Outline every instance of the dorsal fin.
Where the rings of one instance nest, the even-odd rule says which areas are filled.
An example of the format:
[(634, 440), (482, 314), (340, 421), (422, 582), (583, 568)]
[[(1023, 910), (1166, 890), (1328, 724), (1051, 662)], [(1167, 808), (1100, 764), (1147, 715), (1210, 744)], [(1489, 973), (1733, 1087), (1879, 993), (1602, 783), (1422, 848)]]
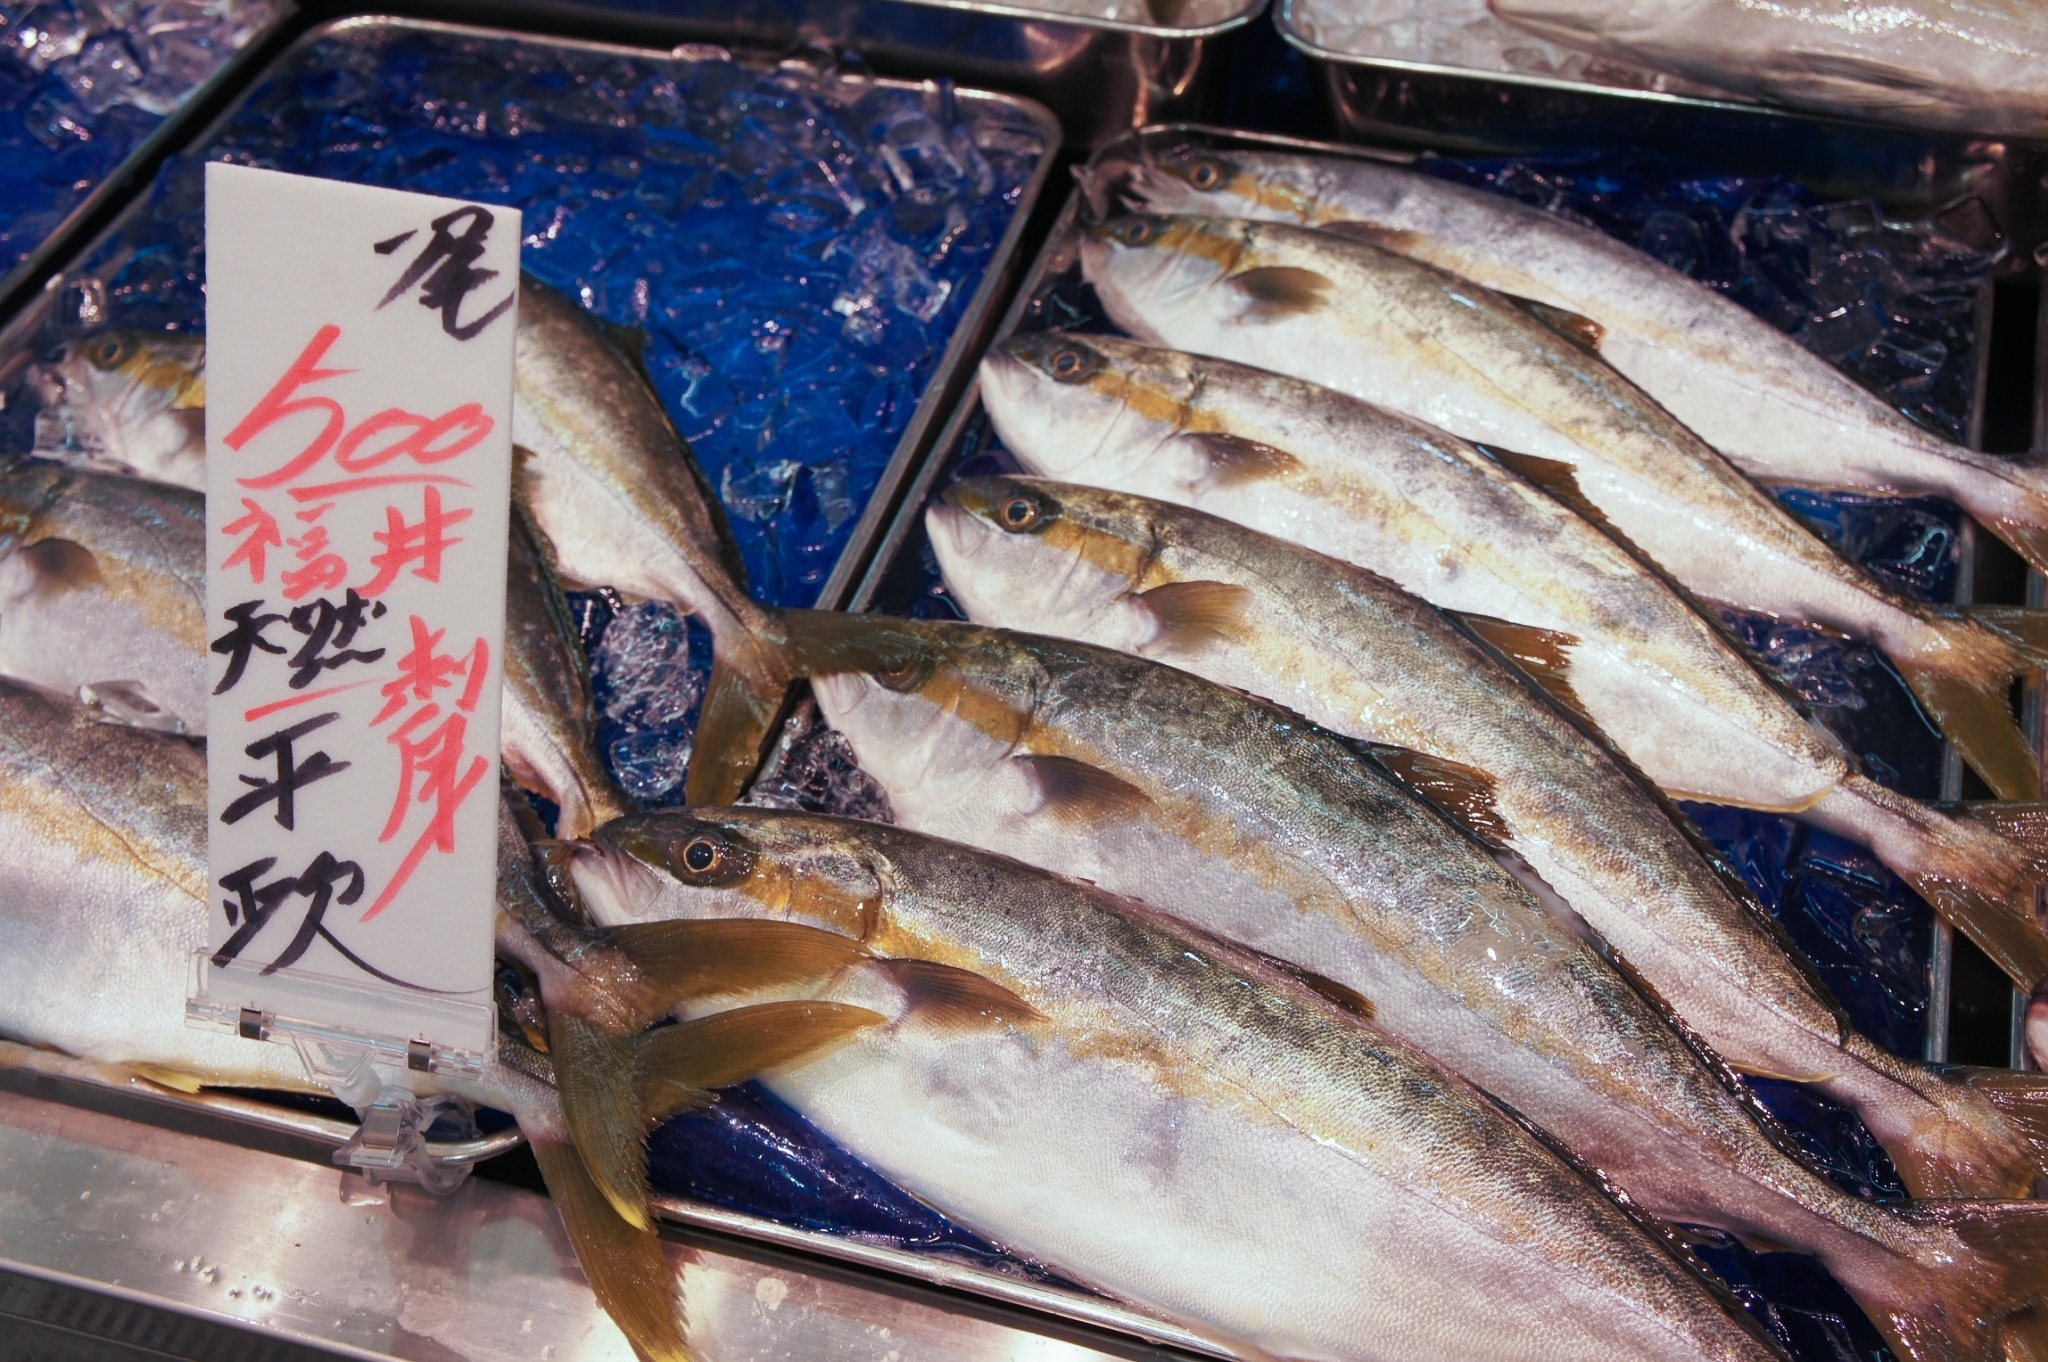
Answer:
[(1242, 315), (1245, 320), (1257, 322), (1275, 321), (1316, 311), (1324, 306), (1333, 281), (1317, 271), (1295, 266), (1264, 266), (1230, 276), (1230, 281), (1248, 301)]
[(1150, 617), (1155, 628), (1154, 643), (1166, 649), (1196, 649), (1226, 638), (1239, 626), (1252, 601), (1252, 593), (1245, 587), (1216, 581), (1197, 580), (1167, 583), (1141, 593), (1133, 599)]
[(1033, 811), (1044, 810), (1059, 816), (1091, 823), (1106, 818), (1129, 818), (1150, 810), (1154, 801), (1142, 790), (1110, 772), (1077, 759), (1054, 755), (1021, 754), (1011, 759), (1025, 769), (1040, 801)]
[(1579, 313), (1554, 305), (1512, 294), (1502, 293), (1501, 297), (1587, 352), (1597, 354), (1607, 329), (1596, 321)]
[(905, 994), (908, 1017), (948, 1030), (985, 1030), (1022, 1025), (1043, 1019), (1043, 1014), (1013, 992), (977, 973), (936, 962), (912, 959), (877, 960), (874, 966), (889, 976)]
[(1466, 628), (1535, 681), (1558, 704), (1582, 724), (1598, 732), (1598, 727), (1569, 684), (1569, 650), (1580, 641), (1573, 635), (1476, 614), (1452, 613)]
[(1381, 744), (1370, 744), (1372, 756), (1406, 787), (1443, 811), (1451, 820), (1491, 847), (1506, 849), (1513, 842), (1513, 830), (1494, 805), (1494, 778), (1475, 768), (1404, 748)]
[(1220, 487), (1231, 487), (1283, 477), (1301, 469), (1300, 461), (1293, 455), (1276, 447), (1243, 437), (1222, 432), (1191, 433), (1185, 437), (1199, 447), (1208, 461), (1207, 482)]

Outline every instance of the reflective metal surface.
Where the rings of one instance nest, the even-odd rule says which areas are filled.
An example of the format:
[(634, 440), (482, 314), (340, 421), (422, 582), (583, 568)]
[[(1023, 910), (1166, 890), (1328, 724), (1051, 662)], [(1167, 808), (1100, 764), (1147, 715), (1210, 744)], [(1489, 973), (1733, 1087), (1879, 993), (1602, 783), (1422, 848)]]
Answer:
[(1318, 46), (1305, 37), (1295, 16), (1296, 0), (1281, 0), (1274, 21), (1286, 39), (1309, 55), (1322, 74), (1342, 136), (1350, 140), (1460, 155), (1631, 146), (1696, 159), (1726, 173), (1787, 174), (1826, 196), (1877, 198), (1892, 210), (1924, 212), (1966, 193), (1981, 194), (2013, 235), (2019, 260), (2044, 238), (2041, 174), (2048, 164), (2043, 148), (1994, 138), (1915, 131), (1799, 114), (1751, 103), (1653, 92), (1533, 76), (1356, 57)]
[(522, 14), (586, 14), (664, 42), (705, 41), (771, 49), (818, 43), (857, 52), (876, 72), (916, 78), (939, 77), (1016, 92), (1044, 103), (1059, 116), (1070, 142), (1085, 148), (1139, 125), (1193, 116), (1215, 69), (1216, 39), (1260, 16), (1267, 0), (1212, 0), (1208, 8), (1188, 6), (1188, 26), (1124, 22), (1059, 14), (1043, 8), (968, 0), (518, 0), (510, 4), (452, 0), (452, 9), (471, 12), (479, 22), (517, 24)]
[[(632, 1351), (590, 1295), (547, 1198), (476, 1178), (440, 1201), (408, 1188), (373, 1189), (330, 1168), (281, 1155), (236, 1149), (196, 1136), (0, 1089), (0, 1269), (117, 1298), (137, 1307), (244, 1325), (274, 1340), (304, 1343), (341, 1356), (475, 1362), (630, 1362)], [(856, 1362), (1082, 1362), (1163, 1354), (1009, 1313), (951, 1303), (934, 1293), (868, 1281), (787, 1255), (752, 1252), (719, 1237), (694, 1235), (670, 1245), (693, 1348), (705, 1362), (831, 1357)]]

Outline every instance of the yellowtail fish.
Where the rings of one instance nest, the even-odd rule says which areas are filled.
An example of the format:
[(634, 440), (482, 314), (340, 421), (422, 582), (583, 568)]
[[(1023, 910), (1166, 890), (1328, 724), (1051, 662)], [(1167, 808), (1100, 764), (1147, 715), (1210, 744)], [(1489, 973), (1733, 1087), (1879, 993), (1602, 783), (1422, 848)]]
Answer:
[(1084, 269), (1113, 318), (1141, 338), (1287, 373), (1414, 416), (1500, 452), (1498, 456), (1608, 524), (1697, 597), (1863, 637), (1887, 653), (1930, 715), (2001, 799), (2038, 799), (2042, 789), (2034, 755), (2007, 707), (2007, 690), (2015, 676), (2048, 658), (2048, 613), (2021, 610), (1967, 615), (1905, 599), (1848, 561), (1640, 390), (1564, 332), (1483, 286), (1378, 246), (1290, 225), (1219, 218), (1132, 216), (1091, 228), (1081, 247)]
[(0, 459), (0, 673), (70, 694), (84, 693), (110, 717), (168, 731), (204, 735), (207, 728), (203, 551), (205, 522), (203, 494), (111, 473), (86, 471), (36, 459)]
[(1461, 440), (1421, 423), (1295, 379), (1107, 337), (1051, 334), (1013, 338), (983, 360), (980, 392), (1004, 445), (1033, 472), (1190, 505), (1364, 567), (1468, 621), (1595, 723), (1636, 767), (1670, 795), (1791, 815), (1866, 845), (2026, 988), (2048, 975), (2048, 942), (2031, 907), (2048, 870), (2030, 805), (1975, 806), (1964, 817), (1911, 801), (1864, 778), (1838, 743), (1761, 677), (1718, 628), (1601, 530)]
[(801, 612), (789, 618), (822, 712), (884, 789), (901, 824), (1085, 878), (1305, 971), (1336, 997), (1518, 1111), (1654, 1214), (1816, 1254), (1902, 1353), (1926, 1339), (1969, 1352), (1993, 1337), (2005, 1306), (1978, 1294), (1986, 1280), (1974, 1266), (1950, 1272), (1959, 1244), (1951, 1227), (1849, 1195), (1781, 1147), (1772, 1125), (1679, 1027), (1565, 920), (1547, 910), (1484, 850), (1339, 739), (1266, 702), (1150, 660), (1077, 643), (962, 624)]
[(1933, 433), (1753, 313), (1649, 255), (1580, 222), (1492, 193), (1377, 160), (1287, 153), (1180, 148), (1114, 159), (1101, 167), (1102, 176), (1149, 212), (1206, 214), (1291, 222), (1363, 238), (1510, 295), (1576, 314), (1590, 322), (1576, 330), (1602, 357), (1746, 473), (1764, 482), (1882, 494), (1944, 496), (1960, 505), (2039, 568), (2048, 569), (2048, 473), (2035, 463), (1979, 453)]
[(685, 790), (691, 802), (720, 802), (736, 797), (759, 762), (791, 678), (776, 615), (749, 596), (742, 564), (716, 498), (644, 377), (583, 308), (529, 275), (522, 280), (515, 359), (514, 440), (523, 450), (522, 479), (535, 519), (554, 547), (556, 568), (572, 583), (609, 585), (636, 597), (665, 601), (703, 620), (713, 634), (715, 658)]
[(2039, 56), (2048, 46), (2048, 12), (2026, 0), (1822, 0), (1799, 4), (1759, 4), (1730, 0), (1489, 0), (1491, 10), (1508, 23), (1553, 41), (1804, 110), (1911, 126), (2038, 139), (2048, 136), (2048, 79)]
[(1274, 701), (1331, 730), (1382, 745), (1379, 761), (1495, 847), (1519, 856), (1737, 1070), (1805, 1082), (1859, 1111), (1915, 1196), (2029, 1196), (2048, 1152), (2048, 1078), (2019, 1073), (1933, 1069), (1894, 1057), (1854, 1030), (1753, 899), (1706, 859), (1675, 813), (1528, 681), (1435, 608), (1375, 574), (1197, 510), (1125, 493), (1029, 478), (989, 477), (958, 482), (925, 512), (928, 534), (951, 596), (975, 622), (1031, 630), (1138, 654)]
[(204, 382), (204, 339), (190, 335), (111, 330), (94, 333), (66, 343), (55, 362), (37, 374), (43, 406), (36, 418), (36, 454), (90, 468), (123, 472), (201, 492), (205, 489)]
[(1456, 1078), (1279, 968), (1135, 902), (998, 857), (888, 826), (748, 808), (640, 815), (607, 825), (570, 863), (583, 902), (599, 922), (759, 920), (808, 924), (858, 943), (873, 955), (807, 996), (865, 1007), (887, 1018), (827, 1056), (767, 1082), (835, 1140), (943, 1213), (1086, 1285), (1178, 1322), (1241, 1357), (1323, 1359), (1771, 1358), (1779, 1355), (1734, 1308), (1574, 1167)]
[(616, 784), (597, 749), (595, 709), (590, 687), (589, 669), (574, 621), (554, 575), (550, 547), (520, 498), (514, 497), (509, 537), (504, 718), (500, 743), (507, 771), (522, 786), (556, 802), (560, 810), (557, 833), (565, 839), (581, 838), (597, 825), (634, 809), (632, 802)]

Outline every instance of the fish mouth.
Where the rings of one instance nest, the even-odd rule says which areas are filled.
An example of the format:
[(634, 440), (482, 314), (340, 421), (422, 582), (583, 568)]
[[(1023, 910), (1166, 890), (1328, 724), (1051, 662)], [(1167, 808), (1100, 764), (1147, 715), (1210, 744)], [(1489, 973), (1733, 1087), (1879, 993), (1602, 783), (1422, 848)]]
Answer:
[(869, 694), (871, 686), (865, 675), (857, 672), (836, 672), (811, 677), (811, 688), (828, 722), (835, 728), (846, 731), (845, 719), (857, 711)]
[(656, 872), (636, 859), (626, 849), (601, 838), (578, 843), (569, 864), (570, 877), (593, 920), (600, 926), (616, 926), (647, 920), (661, 892)]
[(927, 533), (942, 563), (947, 559), (964, 560), (976, 556), (986, 545), (993, 530), (981, 517), (963, 505), (957, 488), (950, 488), (928, 507), (926, 514)]
[(1025, 401), (1037, 386), (1039, 373), (1031, 364), (1002, 348), (989, 350), (980, 363), (978, 377), (985, 404), (1011, 409)]

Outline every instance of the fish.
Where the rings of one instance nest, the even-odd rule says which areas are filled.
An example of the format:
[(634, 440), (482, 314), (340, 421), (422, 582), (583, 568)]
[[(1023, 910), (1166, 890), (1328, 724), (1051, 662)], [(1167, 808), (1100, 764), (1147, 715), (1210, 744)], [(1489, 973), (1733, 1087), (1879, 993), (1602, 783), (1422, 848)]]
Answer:
[(1560, 44), (1662, 70), (1796, 109), (1914, 127), (2038, 139), (2048, 135), (2048, 82), (2038, 58), (2048, 47), (2048, 13), (2024, 0), (1908, 0), (1904, 3), (1838, 0), (1802, 5), (1764, 5), (1722, 0), (1488, 0), (1492, 13), (1515, 27)]
[(1941, 810), (1890, 791), (1858, 772), (1852, 754), (1764, 678), (1715, 623), (1601, 529), (1465, 442), (1420, 422), (1299, 380), (1106, 336), (1047, 333), (1010, 338), (983, 358), (978, 390), (1003, 445), (1033, 473), (1128, 491), (1198, 508), (1376, 572), (1478, 629), (1602, 732), (1637, 770), (1668, 795), (1792, 816), (1866, 846), (2025, 989), (2048, 975), (2048, 940), (2032, 916), (2036, 889), (2048, 876), (2043, 836), (2023, 803)]
[(1363, 1019), (1259, 957), (1105, 890), (899, 827), (762, 809), (693, 809), (619, 819), (573, 851), (569, 874), (597, 923), (743, 920), (805, 923), (859, 942), (872, 956), (807, 996), (865, 1006), (888, 1019), (820, 1060), (765, 1081), (842, 1146), (951, 1218), (1084, 1285), (1175, 1321), (1237, 1357), (1343, 1360), (1410, 1358), (1769, 1358), (1780, 1356), (1746, 1317), (1578, 1169), (1467, 1085)]
[(206, 734), (204, 542), (204, 495), (116, 474), (66, 467), (37, 458), (0, 458), (0, 673), (70, 694), (84, 690), (108, 715), (167, 731)]
[(595, 706), (591, 691), (588, 661), (551, 564), (552, 550), (519, 496), (513, 497), (509, 537), (504, 697), (500, 744), (506, 770), (522, 787), (551, 799), (560, 808), (556, 833), (568, 841), (584, 837), (597, 825), (635, 809), (633, 802), (618, 786), (597, 748)]
[(1505, 461), (1607, 524), (1698, 598), (1863, 638), (1887, 654), (1930, 717), (2002, 800), (2041, 798), (2039, 766), (2006, 701), (2011, 681), (2048, 660), (2048, 612), (2010, 608), (1993, 615), (1929, 606), (1895, 593), (1839, 553), (1628, 380), (1561, 331), (1492, 290), (1377, 245), (1276, 222), (1140, 215), (1112, 219), (1089, 229), (1080, 247), (1084, 271), (1116, 323), (1142, 339), (1285, 372), (1406, 413), (1493, 449)]
[[(652, 1119), (677, 1108), (679, 1082), (738, 1082), (758, 1063), (791, 1064), (863, 1020), (825, 1008), (739, 1016), (716, 1028), (665, 1028), (654, 1068), (642, 1069), (640, 1028), (684, 1002), (734, 986), (758, 987), (834, 967), (855, 954), (843, 940), (799, 926), (743, 922), (709, 933), (690, 924), (652, 924), (614, 933), (579, 922), (554, 898), (510, 800), (500, 809), (498, 952), (530, 970), (549, 1009), (544, 1036), (561, 1042), (543, 1059), (502, 1018), (499, 1058), (476, 1073), (409, 1069), (396, 1077), (417, 1096), (451, 1095), (512, 1114), (532, 1147), (595, 1293), (632, 1342), (656, 1362), (688, 1362), (670, 1272), (644, 1203), (645, 1165), (640, 1139)], [(107, 1071), (187, 1092), (205, 1086), (321, 1093), (294, 1049), (186, 1025), (185, 1005), (193, 955), (208, 948), (205, 758), (183, 738), (103, 721), (68, 698), (0, 679), (0, 952), (13, 984), (0, 999), (0, 1034), (89, 1061)], [(618, 1210), (606, 1189), (637, 1183), (644, 1198), (635, 1217)], [(633, 1095), (623, 1115), (592, 1095), (616, 1091)]]
[(1330, 731), (1376, 744), (1383, 765), (1493, 847), (1518, 858), (1737, 1071), (1802, 1082), (1855, 1109), (1890, 1154), (1913, 1197), (2028, 1197), (2045, 1174), (2047, 1078), (1989, 1070), (1968, 1073), (1905, 1062), (1859, 1033), (1741, 883), (1700, 849), (1691, 830), (1602, 742), (1446, 614), (1378, 575), (1200, 511), (1131, 494), (1025, 477), (991, 476), (957, 481), (927, 508), (924, 522), (949, 595), (975, 623), (1038, 632), (1140, 655), (1273, 701)]
[(1573, 314), (1578, 338), (1739, 468), (1762, 482), (1881, 495), (1943, 496), (1962, 507), (2038, 569), (2048, 570), (2048, 470), (2038, 463), (1976, 452), (1912, 421), (1874, 392), (1747, 309), (1644, 252), (1587, 225), (1508, 197), (1401, 166), (1364, 158), (1182, 147), (1110, 158), (1099, 173), (1145, 211), (1277, 220), (1360, 237), (1516, 298)]
[(898, 824), (1075, 875), (1306, 972), (1358, 1012), (1520, 1113), (1651, 1214), (1817, 1255), (1903, 1355), (1933, 1338), (1969, 1354), (1997, 1324), (1999, 1308), (1971, 1301), (1975, 1269), (1947, 1277), (1954, 1239), (1908, 1212), (1850, 1196), (1793, 1154), (1766, 1114), (1640, 986), (1468, 837), (1348, 745), (1280, 707), (1158, 662), (1081, 643), (960, 623), (792, 612), (788, 621), (821, 711), (886, 791)]
[(522, 278), (514, 361), (513, 439), (531, 511), (554, 549), (556, 568), (571, 584), (606, 584), (634, 597), (667, 602), (705, 622), (714, 638), (713, 662), (684, 791), (692, 804), (734, 800), (759, 763), (793, 677), (775, 612), (757, 603), (747, 590), (745, 570), (717, 500), (642, 373), (583, 308), (529, 274)]
[(120, 471), (200, 492), (205, 490), (204, 339), (198, 336), (125, 330), (101, 330), (64, 343), (54, 361), (33, 375), (43, 406), (37, 417), (35, 454), (101, 471)]

